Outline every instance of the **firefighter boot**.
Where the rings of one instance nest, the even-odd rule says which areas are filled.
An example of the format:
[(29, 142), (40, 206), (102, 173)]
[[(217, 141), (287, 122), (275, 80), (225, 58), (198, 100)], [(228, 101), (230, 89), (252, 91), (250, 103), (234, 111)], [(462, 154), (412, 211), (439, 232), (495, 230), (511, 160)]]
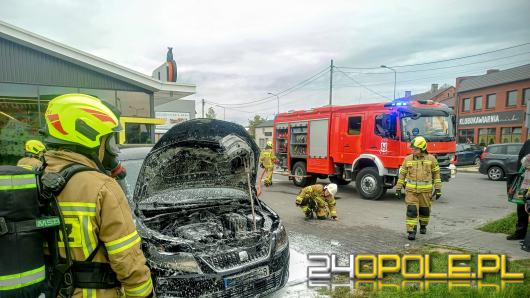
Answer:
[(415, 226), (413, 231), (408, 231), (408, 240), (412, 240), (411, 241), (416, 239), (416, 237), (417, 227)]
[(305, 220), (310, 220), (314, 219), (314, 215), (312, 210), (309, 210), (305, 212)]
[(420, 225), (420, 234), (426, 234), (427, 231), (426, 226), (427, 225)]

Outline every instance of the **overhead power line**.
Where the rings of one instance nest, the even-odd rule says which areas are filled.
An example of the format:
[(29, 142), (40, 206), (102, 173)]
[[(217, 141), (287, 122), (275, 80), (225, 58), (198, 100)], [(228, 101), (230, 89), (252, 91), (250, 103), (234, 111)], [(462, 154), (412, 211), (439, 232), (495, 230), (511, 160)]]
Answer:
[[(280, 97), (290, 93), (296, 89), (300, 88), (308, 84), (322, 75), (328, 71), (330, 67), (326, 67), (320, 71), (305, 80), (301, 81), (296, 84), (277, 93)], [(260, 99), (254, 100), (246, 101), (239, 103), (226, 104), (216, 103), (217, 104), (225, 107), (234, 106), (238, 106), (240, 107), (254, 105), (258, 103), (276, 100), (276, 96), (267, 96)]]
[[(415, 66), (432, 64), (445, 62), (458, 60), (470, 58), (489, 54), (503, 51), (516, 48), (525, 46), (530, 45), (530, 41), (526, 43), (524, 43), (512, 46), (494, 50), (479, 53), (475, 54), (446, 59), (431, 61), (411, 64), (397, 65), (389, 65), (389, 67), (397, 68), (404, 67), (408, 67)], [(355, 69), (359, 70), (366, 69), (366, 70), (373, 69), (378, 69), (381, 67), (357, 67), (341, 66), (337, 68), (350, 69)]]
[[(476, 72), (483, 70), (483, 68), (479, 69), (465, 70), (454, 72), (453, 71), (449, 72), (438, 73), (430, 76), (411, 78), (413, 79), (398, 80), (397, 82), (398, 84), (407, 82), (411, 82), (424, 80), (428, 79), (449, 78), (447, 77), (455, 78), (456, 75), (464, 75)], [(507, 63), (488, 66), (488, 68), (498, 68), (506, 66), (512, 66), (510, 67), (521, 65), (529, 60), (524, 60), (520, 61)], [(392, 81), (380, 81), (378, 82), (371, 82), (373, 83), (362, 82), (366, 86), (377, 86), (391, 84), (394, 82)], [(340, 86), (335, 85), (334, 87), (343, 87), (346, 85)], [(350, 87), (358, 87), (356, 86), (347, 86)], [(344, 73), (349, 73), (348, 71)]]
[[(410, 70), (402, 71), (398, 71), (398, 73), (407, 73), (422, 72), (436, 70), (455, 68), (485, 63), (511, 58), (528, 54), (530, 54), (530, 50), (526, 52), (520, 53), (512, 55), (501, 57), (486, 60), (478, 61), (470, 63), (441, 67), (424, 69)], [(388, 72), (374, 72), (370, 73), (356, 72), (345, 71), (345, 73), (354, 74), (388, 74)]]
[(372, 89), (359, 82), (353, 78), (348, 75), (348, 74), (343, 72), (339, 70), (336, 71), (340, 73), (341, 73), (348, 78), (354, 82), (358, 85), (375, 94), (383, 98), (387, 99), (389, 98)]

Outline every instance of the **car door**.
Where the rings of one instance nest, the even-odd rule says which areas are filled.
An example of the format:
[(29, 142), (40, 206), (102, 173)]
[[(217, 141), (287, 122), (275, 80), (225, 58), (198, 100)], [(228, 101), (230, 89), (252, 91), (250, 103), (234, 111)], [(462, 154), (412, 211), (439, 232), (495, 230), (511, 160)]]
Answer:
[(506, 152), (506, 159), (505, 161), (507, 174), (511, 174), (519, 172), (518, 171), (517, 167), (518, 159), (518, 155), (522, 145), (514, 144), (512, 145), (507, 145)]
[(469, 164), (473, 163), (473, 154), (471, 146), (468, 144), (462, 144), (462, 150), (461, 157), (462, 155), (462, 160), (461, 164)]

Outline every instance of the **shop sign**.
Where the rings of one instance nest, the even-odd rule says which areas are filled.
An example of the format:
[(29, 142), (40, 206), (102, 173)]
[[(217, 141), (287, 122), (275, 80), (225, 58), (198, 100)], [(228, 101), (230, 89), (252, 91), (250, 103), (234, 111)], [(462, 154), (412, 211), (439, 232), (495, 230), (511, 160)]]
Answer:
[(524, 111), (519, 110), (517, 111), (510, 111), (493, 113), (470, 116), (464, 117), (460, 117), (458, 122), (459, 126), (490, 125), (518, 124), (522, 123), (524, 118)]
[(189, 120), (190, 120), (190, 113), (182, 112), (155, 112), (155, 114), (156, 118), (161, 119), (165, 119), (167, 123), (160, 125), (156, 125), (155, 132), (156, 133), (164, 133), (166, 132), (175, 125), (182, 122)]

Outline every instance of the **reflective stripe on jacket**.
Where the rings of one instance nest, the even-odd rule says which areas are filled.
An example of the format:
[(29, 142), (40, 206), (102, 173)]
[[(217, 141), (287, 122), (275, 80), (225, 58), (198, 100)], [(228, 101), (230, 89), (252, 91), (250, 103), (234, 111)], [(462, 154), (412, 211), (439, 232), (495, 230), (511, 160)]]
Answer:
[(412, 154), (405, 158), (399, 172), (399, 177), (395, 188), (399, 190), (405, 187), (407, 191), (422, 193), (420, 192), (432, 192), (433, 185), (435, 189), (441, 189), (440, 168), (436, 159), (433, 155), (427, 154), (417, 157)]
[[(73, 297), (117, 297), (122, 296), (124, 291), (127, 297), (144, 297), (150, 294), (153, 288), (150, 271), (146, 264), (146, 260), (140, 248), (141, 239), (138, 235), (132, 218), (132, 214), (123, 191), (115, 180), (99, 172), (93, 171), (84, 171), (73, 176), (58, 197), (59, 205), (65, 219), (69, 234), (68, 238), (72, 256), (75, 260), (84, 261), (96, 248), (99, 241), (103, 242), (94, 258), (94, 262), (105, 262), (110, 264), (123, 288), (119, 289), (76, 289)], [(96, 164), (88, 158), (83, 155), (71, 152), (50, 150), (44, 155), (47, 163), (46, 172), (58, 172), (65, 166), (72, 163), (76, 163), (95, 168)], [(60, 252), (64, 257), (64, 247)], [(65, 246), (59, 242), (60, 247)]]

